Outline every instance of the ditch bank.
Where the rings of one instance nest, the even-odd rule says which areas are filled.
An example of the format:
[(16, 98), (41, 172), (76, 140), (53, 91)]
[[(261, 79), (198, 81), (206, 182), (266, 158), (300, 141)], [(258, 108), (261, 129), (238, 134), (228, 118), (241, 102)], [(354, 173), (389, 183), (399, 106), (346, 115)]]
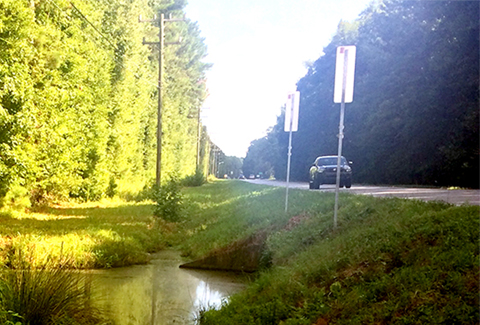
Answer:
[(194, 261), (180, 265), (180, 268), (191, 269), (217, 270), (222, 271), (230, 271), (251, 273), (256, 271), (267, 263), (264, 253), (265, 247), (265, 242), (268, 235), (268, 231), (262, 231), (246, 239), (235, 242), (227, 246), (227, 247), (216, 250), (204, 257)]
[[(260, 231), (245, 239), (239, 240), (225, 247), (212, 251), (206, 256), (191, 262), (180, 265), (180, 268), (241, 272), (252, 273), (271, 265), (271, 256), (266, 251), (266, 241), (268, 237), (274, 230), (271, 226), (270, 229)], [(292, 217), (283, 228), (284, 231), (290, 231), (297, 226), (309, 218), (308, 214), (302, 213), (302, 214)]]

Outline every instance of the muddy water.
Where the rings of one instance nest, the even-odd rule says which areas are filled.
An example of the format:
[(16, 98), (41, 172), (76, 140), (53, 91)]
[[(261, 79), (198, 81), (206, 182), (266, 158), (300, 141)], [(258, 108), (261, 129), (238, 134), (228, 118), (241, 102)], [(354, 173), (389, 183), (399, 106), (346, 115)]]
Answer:
[(233, 273), (179, 269), (178, 265), (183, 264), (177, 252), (165, 251), (157, 254), (150, 264), (107, 270), (98, 270), (88, 271), (87, 276), (91, 281), (91, 292), (97, 305), (107, 310), (111, 319), (115, 321), (115, 325), (152, 325), (175, 324), (193, 324), (195, 316), (200, 308), (211, 307), (218, 307), (228, 296), (245, 288), (248, 277)]

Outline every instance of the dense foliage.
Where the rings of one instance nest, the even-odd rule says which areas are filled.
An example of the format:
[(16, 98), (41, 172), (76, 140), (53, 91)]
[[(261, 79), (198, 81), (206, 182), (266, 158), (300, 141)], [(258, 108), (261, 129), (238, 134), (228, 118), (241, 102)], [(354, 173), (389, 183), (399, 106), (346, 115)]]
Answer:
[[(384, 0), (370, 6), (352, 23), (340, 22), (338, 30), (320, 58), (310, 66), (308, 73), (296, 84), (301, 94), (299, 129), (293, 136), (292, 179), (306, 180), (310, 165), (318, 155), (337, 154), (339, 114), (339, 104), (333, 104), (333, 87), (336, 47), (342, 45), (356, 45), (357, 51), (354, 102), (346, 105), (344, 155), (354, 162), (354, 182), (393, 184), (422, 184), (479, 188), (479, 7), (477, 1), (418, 1)], [(285, 178), (288, 136), (283, 130), (284, 113), (265, 139), (253, 141), (245, 160), (245, 173), (274, 170), (277, 178)]]
[[(142, 46), (142, 37), (150, 41), (158, 41), (156, 24), (138, 22), (139, 15), (150, 18), (157, 12), (183, 17), (184, 1), (140, 0), (93, 1), (89, 0), (66, 1), (62, 0), (0, 0), (0, 197), (5, 202), (27, 197), (35, 204), (59, 198), (76, 197), (84, 200), (97, 199), (107, 195), (137, 193), (154, 179), (156, 154), (158, 52), (156, 46)], [(162, 176), (168, 179), (170, 174), (177, 173), (181, 178), (196, 172), (197, 140), (198, 125), (196, 116), (205, 96), (204, 72), (209, 66), (201, 62), (206, 50), (197, 25), (187, 20), (168, 24), (165, 29), (167, 42), (183, 37), (182, 44), (166, 46), (164, 56), (165, 72), (163, 92), (163, 137)], [(201, 164), (208, 160), (208, 137), (202, 127)]]

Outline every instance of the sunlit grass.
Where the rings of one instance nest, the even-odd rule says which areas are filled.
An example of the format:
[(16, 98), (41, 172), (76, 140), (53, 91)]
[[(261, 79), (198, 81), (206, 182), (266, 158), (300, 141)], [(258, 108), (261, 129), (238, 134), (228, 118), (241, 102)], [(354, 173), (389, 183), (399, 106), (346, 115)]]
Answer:
[(338, 228), (333, 228), (334, 194), (291, 189), (288, 214), (284, 211), (285, 189), (258, 185), (240, 181), (217, 181), (200, 187), (183, 189), (185, 209), (179, 223), (169, 223), (152, 217), (152, 202), (132, 203), (116, 200), (53, 207), (37, 212), (0, 211), (0, 264), (10, 268), (41, 267), (50, 263), (56, 267), (85, 268), (129, 265), (148, 261), (148, 253), (173, 245), (191, 260), (260, 232), (267, 232), (265, 256), (271, 266), (261, 271), (256, 281), (242, 294), (232, 297), (220, 311), (202, 311), (202, 321), (206, 324), (315, 324), (333, 320), (337, 323), (423, 323), (477, 323), (479, 260), (479, 206), (454, 206), (444, 203), (340, 194)]
[(0, 212), (0, 265), (12, 268), (18, 268), (21, 259), (33, 267), (39, 267), (52, 260), (59, 266), (65, 266), (66, 262), (70, 268), (88, 268), (111, 267), (148, 262), (148, 254), (164, 247), (165, 243), (162, 232), (155, 224), (155, 220), (152, 216), (152, 206), (151, 202), (135, 203), (128, 203), (118, 199), (80, 204), (66, 204), (59, 206), (45, 208), (41, 211), (29, 212), (11, 211), (5, 210)]

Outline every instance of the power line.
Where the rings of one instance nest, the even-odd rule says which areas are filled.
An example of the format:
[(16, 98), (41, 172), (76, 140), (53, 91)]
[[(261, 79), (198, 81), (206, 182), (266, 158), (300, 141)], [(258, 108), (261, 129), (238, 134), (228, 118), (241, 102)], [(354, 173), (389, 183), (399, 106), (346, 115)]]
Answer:
[(81, 18), (89, 24), (97, 33), (111, 45), (114, 49), (118, 50), (118, 48), (100, 31), (90, 22), (76, 6), (71, 2), (70, 3), (75, 10), (81, 17)]

